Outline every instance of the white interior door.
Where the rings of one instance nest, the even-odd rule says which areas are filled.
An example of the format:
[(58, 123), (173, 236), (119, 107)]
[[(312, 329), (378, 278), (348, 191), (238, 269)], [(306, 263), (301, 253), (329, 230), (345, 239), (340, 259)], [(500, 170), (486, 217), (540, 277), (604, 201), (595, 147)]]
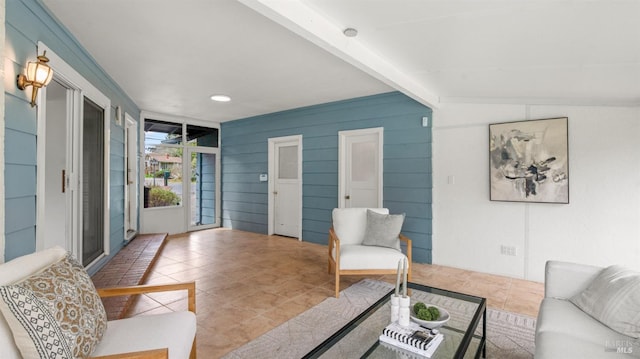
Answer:
[(138, 123), (129, 115), (125, 113), (125, 162), (126, 166), (125, 177), (125, 240), (131, 240), (138, 232), (138, 188), (139, 184), (138, 175), (138, 146)]
[(301, 239), (302, 186), (302, 136), (297, 136), (282, 138), (270, 139), (270, 164), (272, 169), (269, 174), (271, 191), (270, 198), (270, 228), (269, 233), (293, 237)]
[(383, 206), (383, 197), (382, 193), (383, 183), (382, 179), (383, 169), (382, 163), (383, 157), (383, 128), (373, 128), (360, 130), (344, 131), (339, 131), (339, 204), (339, 208), (354, 207), (379, 208)]

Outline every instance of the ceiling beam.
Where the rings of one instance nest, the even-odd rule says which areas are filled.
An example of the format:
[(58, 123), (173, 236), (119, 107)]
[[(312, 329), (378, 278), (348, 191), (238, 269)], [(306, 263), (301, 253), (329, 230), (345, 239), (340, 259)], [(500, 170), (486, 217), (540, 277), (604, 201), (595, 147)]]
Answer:
[(404, 73), (390, 62), (357, 40), (357, 37), (351, 38), (345, 36), (342, 28), (331, 22), (300, 1), (266, 0), (237, 0), (241, 3), (304, 38), (382, 82), (394, 88), (421, 103), (434, 109), (438, 107), (439, 99), (435, 92), (425, 87)]

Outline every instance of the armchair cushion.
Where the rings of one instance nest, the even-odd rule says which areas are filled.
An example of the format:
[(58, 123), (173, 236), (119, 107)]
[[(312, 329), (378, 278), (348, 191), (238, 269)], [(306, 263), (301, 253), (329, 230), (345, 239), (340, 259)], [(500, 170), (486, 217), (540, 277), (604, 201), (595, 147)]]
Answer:
[(168, 348), (170, 358), (188, 358), (192, 347), (193, 339), (196, 333), (196, 315), (189, 311), (167, 313), (133, 317), (124, 319), (109, 321), (105, 335), (94, 351), (93, 356), (101, 356), (127, 352), (134, 352), (158, 348), (159, 343)]
[(618, 265), (613, 265), (602, 270), (585, 290), (571, 298), (570, 301), (591, 316), (617, 332), (635, 338), (640, 338), (640, 273)]
[(386, 247), (358, 245), (346, 245), (340, 247), (340, 270), (397, 270), (398, 265), (398, 261), (406, 259), (403, 253)]
[(24, 358), (43, 357), (55, 351), (60, 357), (87, 357), (92, 353), (97, 343), (103, 337), (107, 320), (105, 310), (92, 282), (85, 269), (68, 253), (65, 257), (36, 273), (17, 283), (0, 287), (0, 310), (10, 327), (16, 344)]
[[(362, 244), (365, 235), (367, 220), (367, 208), (337, 208), (333, 210), (332, 215), (333, 227), (337, 236), (340, 240), (341, 245), (358, 244), (358, 245)], [(388, 209), (384, 208), (371, 208), (372, 211), (382, 214), (389, 214)]]
[(405, 214), (381, 214), (368, 209), (367, 210), (367, 219), (364, 237), (362, 244), (364, 245), (386, 247), (395, 249), (401, 251), (399, 235), (401, 231), (405, 216)]

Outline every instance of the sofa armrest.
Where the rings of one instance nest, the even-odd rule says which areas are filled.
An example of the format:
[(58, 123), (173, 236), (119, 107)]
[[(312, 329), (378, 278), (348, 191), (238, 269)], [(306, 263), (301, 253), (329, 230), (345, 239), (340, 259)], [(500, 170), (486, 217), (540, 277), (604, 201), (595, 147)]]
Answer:
[(129, 353), (109, 355), (93, 357), (89, 359), (168, 359), (168, 348), (161, 348), (163, 349), (158, 349), (142, 351)]
[(152, 285), (142, 285), (121, 287), (101, 288), (97, 289), (98, 295), (101, 297), (109, 297), (129, 295), (147, 294), (147, 293), (168, 291), (183, 290), (187, 290), (188, 294), (188, 310), (194, 313), (196, 312), (196, 303), (195, 282), (186, 282), (184, 283)]
[(547, 261), (545, 268), (545, 297), (549, 298), (564, 299), (568, 299), (584, 290), (599, 273), (604, 268), (589, 265), (558, 261)]

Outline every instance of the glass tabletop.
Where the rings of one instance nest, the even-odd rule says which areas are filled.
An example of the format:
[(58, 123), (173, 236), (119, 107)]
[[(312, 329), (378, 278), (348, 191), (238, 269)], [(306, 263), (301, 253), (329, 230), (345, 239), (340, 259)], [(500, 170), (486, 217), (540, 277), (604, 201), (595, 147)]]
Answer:
[[(486, 299), (478, 297), (412, 283), (408, 283), (409, 293), (412, 305), (419, 301), (446, 309), (450, 314), (450, 320), (443, 326), (438, 329), (445, 337), (431, 357), (435, 359), (444, 358), (478, 358), (485, 355), (486, 325)], [(381, 342), (378, 339), (384, 327), (390, 323), (390, 299), (393, 289), (379, 300), (306, 355), (304, 358), (411, 358), (412, 354)]]

